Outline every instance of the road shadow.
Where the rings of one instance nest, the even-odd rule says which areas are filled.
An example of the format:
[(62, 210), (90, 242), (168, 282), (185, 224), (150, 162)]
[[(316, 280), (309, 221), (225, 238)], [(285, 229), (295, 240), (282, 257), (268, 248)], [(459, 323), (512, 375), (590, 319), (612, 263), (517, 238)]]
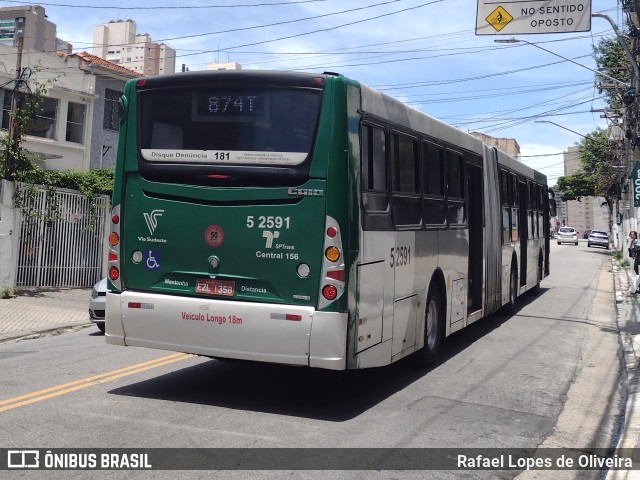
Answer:
[[(502, 314), (493, 314), (448, 337), (444, 343), (438, 363), (428, 370), (415, 367), (410, 356), (389, 366), (362, 370), (336, 371), (238, 361), (211, 360), (200, 364), (111, 390), (109, 394), (212, 406), (336, 422), (344, 422), (356, 417), (420, 379), (426, 380), (443, 365), (475, 342), (510, 320), (510, 316)], [(528, 300), (527, 295), (521, 297), (521, 304)]]

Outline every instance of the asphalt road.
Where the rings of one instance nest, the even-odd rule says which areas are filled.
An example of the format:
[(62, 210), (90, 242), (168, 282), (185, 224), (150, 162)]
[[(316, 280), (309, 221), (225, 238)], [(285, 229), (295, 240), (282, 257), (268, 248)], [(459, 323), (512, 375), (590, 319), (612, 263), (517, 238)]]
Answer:
[[(145, 349), (108, 346), (95, 326), (56, 336), (0, 344), (0, 448), (174, 447), (199, 448), (333, 447), (340, 448), (400, 447), (495, 448), (558, 446), (573, 448), (609, 447), (620, 410), (618, 344), (612, 295), (605, 293), (611, 286), (608, 251), (580, 246), (552, 244), (552, 275), (543, 281), (539, 296), (524, 295), (518, 313), (512, 317), (496, 315), (475, 324), (447, 339), (440, 364), (428, 371), (415, 370), (402, 363), (379, 369), (343, 372), (224, 362)], [(214, 471), (93, 472), (61, 471), (8, 472), (7, 478), (222, 478), (227, 479), (270, 478), (513, 478), (519, 471), (460, 471), (454, 472), (376, 471)], [(589, 478), (585, 472), (538, 472), (536, 478)]]

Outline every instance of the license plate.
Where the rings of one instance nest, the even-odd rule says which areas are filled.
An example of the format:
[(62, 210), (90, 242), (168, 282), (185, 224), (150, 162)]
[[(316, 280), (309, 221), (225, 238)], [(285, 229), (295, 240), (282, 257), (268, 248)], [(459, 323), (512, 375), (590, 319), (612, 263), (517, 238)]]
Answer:
[(200, 293), (214, 295), (229, 296), (233, 296), (235, 291), (235, 282), (222, 280), (208, 279), (196, 279), (196, 293)]

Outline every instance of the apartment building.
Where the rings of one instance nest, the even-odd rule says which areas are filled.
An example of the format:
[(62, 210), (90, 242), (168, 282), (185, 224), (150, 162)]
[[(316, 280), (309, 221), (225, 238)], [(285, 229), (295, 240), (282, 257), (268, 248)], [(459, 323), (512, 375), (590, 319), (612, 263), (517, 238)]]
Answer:
[(494, 137), (478, 132), (470, 132), (470, 136), (471, 135), (481, 140), (488, 145), (496, 148), (504, 152), (514, 158), (520, 160), (520, 147), (518, 143), (515, 139), (507, 138), (498, 138)]
[(135, 21), (128, 19), (126, 20), (113, 20), (107, 23), (93, 28), (93, 47), (92, 54), (113, 63), (119, 64), (144, 76), (170, 74), (175, 72), (176, 51), (163, 43), (153, 42), (148, 33), (138, 34)]
[[(608, 231), (608, 207), (603, 206), (604, 198), (600, 197), (583, 197), (580, 201), (572, 200), (564, 202), (564, 210), (558, 222), (562, 225), (574, 226), (581, 234), (589, 229), (596, 229)], [(583, 169), (577, 147), (568, 147), (568, 150), (563, 154), (564, 160), (564, 174), (565, 176), (574, 174)]]
[(22, 46), (24, 50), (53, 53), (60, 50), (71, 51), (71, 45), (56, 38), (56, 25), (47, 19), (44, 7), (37, 5), (27, 5), (23, 6), (7, 7), (0, 8), (0, 44), (8, 46), (17, 46), (18, 37), (22, 37)]

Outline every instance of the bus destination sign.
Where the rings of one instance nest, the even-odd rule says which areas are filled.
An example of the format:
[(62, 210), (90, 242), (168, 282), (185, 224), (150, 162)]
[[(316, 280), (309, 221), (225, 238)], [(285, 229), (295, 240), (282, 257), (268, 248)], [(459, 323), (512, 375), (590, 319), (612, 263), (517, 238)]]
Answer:
[(520, 1), (488, 0), (478, 0), (476, 23), (476, 35), (506, 35), (529, 34), (582, 32), (591, 30), (591, 0), (526, 0)]

